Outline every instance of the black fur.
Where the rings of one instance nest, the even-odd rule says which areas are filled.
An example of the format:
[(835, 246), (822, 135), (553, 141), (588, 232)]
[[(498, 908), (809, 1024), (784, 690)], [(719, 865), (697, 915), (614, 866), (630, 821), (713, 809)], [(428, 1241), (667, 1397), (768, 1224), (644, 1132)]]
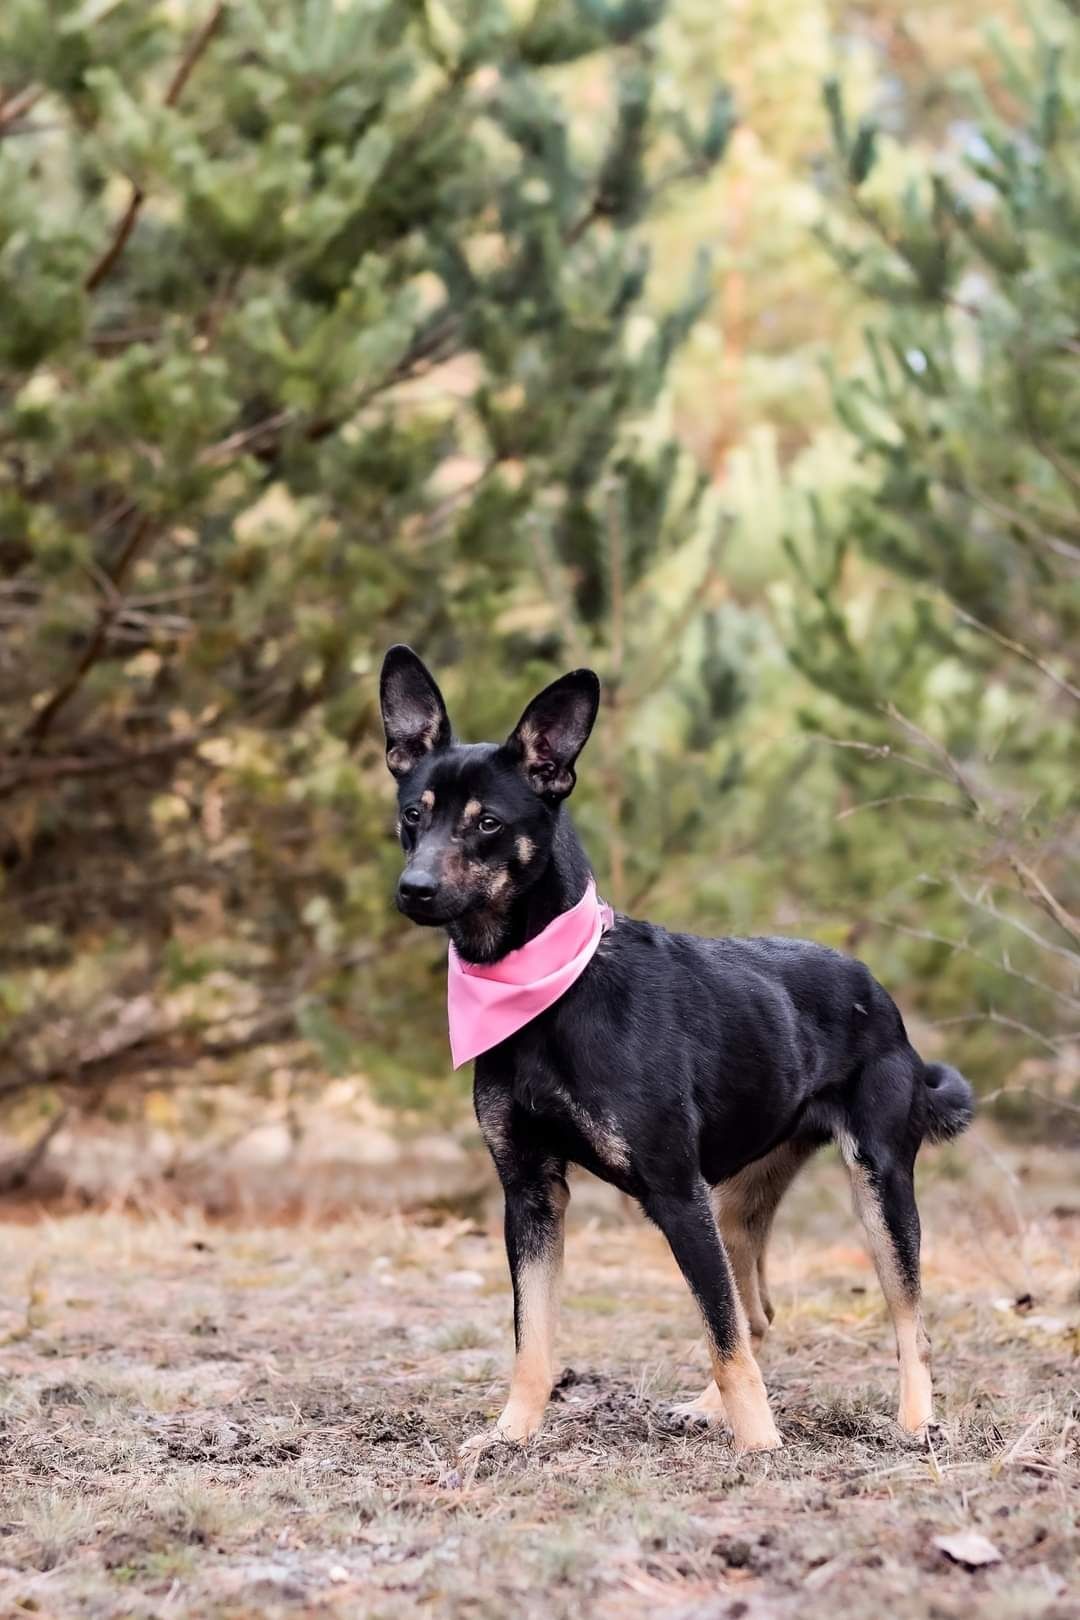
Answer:
[[(573, 1161), (635, 1198), (666, 1234), (703, 1312), (720, 1356), (733, 1352), (738, 1322), (708, 1192), (788, 1142), (799, 1159), (834, 1138), (878, 1195), (898, 1270), (917, 1298), (919, 1228), (911, 1175), (920, 1143), (955, 1136), (972, 1119), (972, 1088), (953, 1068), (924, 1063), (910, 1044), (896, 1004), (864, 965), (818, 944), (787, 938), (700, 938), (620, 915), (584, 974), (553, 1007), (475, 1062), (475, 1108), (506, 1193), (508, 1250), (515, 1280), (522, 1255), (550, 1242), (553, 1202)], [(389, 750), (412, 761), (398, 776), (405, 866), (397, 903), (416, 922), (444, 926), (466, 960), (491, 961), (521, 945), (582, 896), (590, 865), (562, 806), (596, 711), (598, 683), (588, 670), (565, 677), (533, 701), (504, 745), (455, 743), (436, 684), (408, 648), (387, 655), (391, 689), (407, 692), (405, 740), (393, 711), (386, 716)]]

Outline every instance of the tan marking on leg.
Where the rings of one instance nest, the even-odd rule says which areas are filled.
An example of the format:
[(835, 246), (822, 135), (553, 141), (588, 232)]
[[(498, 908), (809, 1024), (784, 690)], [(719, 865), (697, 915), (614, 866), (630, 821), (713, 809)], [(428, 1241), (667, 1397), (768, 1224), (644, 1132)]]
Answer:
[(775, 1315), (767, 1280), (767, 1238), (759, 1250), (757, 1266), (758, 1291), (766, 1321), (771, 1325)]
[(929, 1343), (922, 1320), (920, 1301), (900, 1272), (891, 1235), (885, 1221), (878, 1192), (864, 1165), (858, 1160), (856, 1144), (849, 1139), (840, 1143), (842, 1153), (848, 1165), (856, 1210), (865, 1231), (879, 1281), (893, 1324), (898, 1354), (900, 1391), (898, 1424), (908, 1432), (919, 1432), (932, 1420), (933, 1406)]
[[(762, 1375), (751, 1349), (747, 1320), (737, 1288), (732, 1286), (732, 1295), (736, 1318), (737, 1336), (735, 1348), (725, 1355), (709, 1340), (714, 1379), (723, 1409), (730, 1425), (736, 1449), (741, 1452), (777, 1449), (783, 1444), (772, 1416)], [(721, 1255), (733, 1285), (734, 1280), (730, 1262), (721, 1243)]]
[[(494, 1427), (465, 1441), (460, 1449), (463, 1455), (478, 1453), (499, 1439), (524, 1445), (539, 1429), (554, 1382), (554, 1344), (558, 1320), (564, 1245), (563, 1218), (570, 1194), (564, 1183), (557, 1183), (552, 1190), (559, 1216), (555, 1238), (546, 1254), (522, 1265), (516, 1281), (517, 1321), (517, 1343), (513, 1371), (506, 1404)], [(486, 1138), (495, 1121), (484, 1120), (484, 1131)]]
[(763, 1379), (744, 1331), (734, 1355), (724, 1358), (713, 1352), (714, 1377), (723, 1408), (731, 1427), (736, 1448), (740, 1451), (775, 1450), (782, 1442), (771, 1413)]
[(900, 1374), (899, 1424), (906, 1432), (919, 1433), (933, 1420), (933, 1395), (929, 1343), (919, 1307), (906, 1300), (898, 1303), (891, 1309), (896, 1336)]
[(526, 835), (522, 834), (516, 840), (515, 847), (518, 860), (521, 865), (527, 865), (534, 855), (536, 847), (533, 841)]
[[(806, 1144), (784, 1143), (713, 1189), (714, 1212), (728, 1256), (742, 1308), (746, 1315), (753, 1352), (759, 1354), (774, 1315), (765, 1278), (765, 1251), (772, 1222), (781, 1199), (814, 1150)], [(700, 1414), (717, 1421), (724, 1419), (724, 1402), (714, 1381), (693, 1401), (675, 1408), (678, 1413), (690, 1416)]]
[(752, 1346), (756, 1353), (760, 1349), (770, 1326), (760, 1297), (757, 1265), (758, 1257), (757, 1248), (750, 1230), (721, 1209), (719, 1223), (722, 1239), (727, 1250), (736, 1286), (748, 1323)]
[(526, 1441), (539, 1429), (554, 1381), (554, 1343), (557, 1324), (561, 1253), (561, 1244), (559, 1254), (529, 1263), (522, 1268), (518, 1284), (520, 1338), (507, 1403), (495, 1427), (504, 1439), (521, 1443)]
[(429, 789), (425, 789), (421, 795), (421, 804), (428, 809), (433, 809), (435, 802), (435, 796), (433, 790)]

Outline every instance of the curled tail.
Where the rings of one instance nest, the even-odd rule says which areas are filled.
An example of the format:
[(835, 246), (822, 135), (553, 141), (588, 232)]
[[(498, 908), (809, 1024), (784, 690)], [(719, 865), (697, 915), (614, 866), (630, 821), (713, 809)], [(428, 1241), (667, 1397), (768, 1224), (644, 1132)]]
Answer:
[(927, 1136), (930, 1141), (937, 1142), (947, 1141), (961, 1134), (971, 1124), (975, 1109), (975, 1098), (972, 1086), (955, 1067), (941, 1063), (925, 1063), (923, 1073), (927, 1098)]

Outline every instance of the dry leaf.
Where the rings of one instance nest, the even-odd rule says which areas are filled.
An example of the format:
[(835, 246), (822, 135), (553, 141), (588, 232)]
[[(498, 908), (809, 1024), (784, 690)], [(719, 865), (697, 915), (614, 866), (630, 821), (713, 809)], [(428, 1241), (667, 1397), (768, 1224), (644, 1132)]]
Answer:
[(1001, 1561), (1001, 1555), (997, 1549), (986, 1537), (975, 1531), (963, 1531), (934, 1538), (934, 1545), (956, 1562), (970, 1568), (974, 1568)]

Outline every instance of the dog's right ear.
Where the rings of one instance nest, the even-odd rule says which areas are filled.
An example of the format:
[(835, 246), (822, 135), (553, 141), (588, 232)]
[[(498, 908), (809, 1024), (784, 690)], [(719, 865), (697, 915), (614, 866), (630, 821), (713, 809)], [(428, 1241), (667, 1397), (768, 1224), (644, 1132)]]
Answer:
[(406, 645), (396, 644), (385, 654), (380, 677), (380, 704), (386, 739), (386, 759), (389, 770), (398, 779), (404, 778), (428, 753), (447, 747), (452, 739), (452, 730), (443, 698), (435, 681), (420, 658)]
[(550, 803), (556, 803), (569, 795), (576, 782), (575, 761), (588, 739), (597, 715), (600, 695), (600, 684), (597, 675), (589, 669), (578, 669), (554, 681), (529, 703), (505, 746), (515, 760), (535, 792)]

